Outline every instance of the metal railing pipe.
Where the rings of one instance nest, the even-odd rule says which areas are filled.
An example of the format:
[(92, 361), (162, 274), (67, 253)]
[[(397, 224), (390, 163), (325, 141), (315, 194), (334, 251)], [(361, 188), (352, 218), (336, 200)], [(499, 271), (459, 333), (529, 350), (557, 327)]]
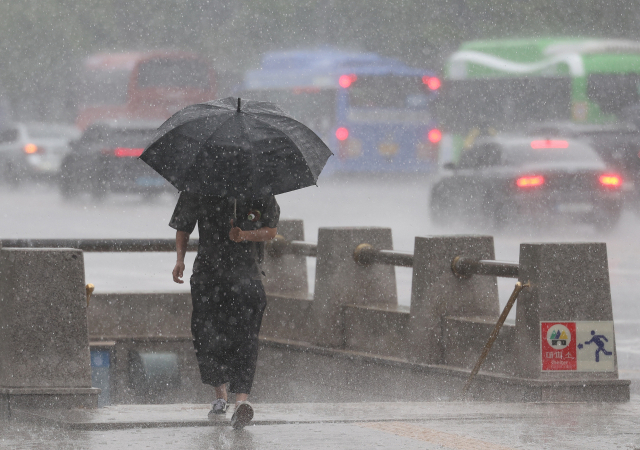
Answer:
[[(176, 251), (175, 239), (2, 239), (2, 248), (70, 248), (79, 249), (85, 252), (172, 252)], [(189, 240), (187, 250), (192, 251), (197, 250), (198, 244), (198, 239)]]
[(379, 264), (406, 267), (413, 267), (414, 258), (413, 254), (402, 252), (398, 252), (391, 250), (380, 250), (373, 248), (370, 244), (361, 244), (354, 250), (354, 260), (359, 264), (365, 266), (373, 264)]
[(317, 257), (317, 244), (301, 241), (290, 241), (288, 250), (289, 254), (297, 255), (302, 256)]
[[(2, 248), (70, 248), (79, 249), (85, 252), (172, 252), (176, 251), (175, 239), (1, 239)], [(287, 241), (281, 236), (277, 236), (274, 240), (267, 243), (267, 249), (273, 254), (289, 254), (315, 257), (317, 253), (317, 244), (300, 241)], [(187, 251), (195, 251), (198, 247), (198, 239), (191, 239), (188, 244)]]
[(473, 275), (485, 275), (512, 278), (518, 278), (519, 274), (519, 264), (510, 262), (491, 260), (477, 260), (465, 257), (458, 256), (451, 262), (451, 268), (454, 274), (461, 278), (467, 278)]
[(279, 257), (283, 255), (291, 255), (315, 257), (317, 256), (317, 244), (301, 241), (289, 241), (281, 235), (277, 235), (273, 240), (266, 242), (266, 249), (270, 256), (275, 257)]

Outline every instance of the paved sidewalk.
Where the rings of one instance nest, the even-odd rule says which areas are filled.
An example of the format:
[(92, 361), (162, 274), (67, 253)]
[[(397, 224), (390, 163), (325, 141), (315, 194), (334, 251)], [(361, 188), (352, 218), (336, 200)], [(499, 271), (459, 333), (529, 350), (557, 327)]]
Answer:
[(223, 419), (212, 421), (206, 419), (208, 405), (143, 405), (113, 406), (93, 411), (51, 412), (36, 415), (15, 410), (14, 420), (0, 423), (0, 449), (92, 449), (150, 448), (154, 450), (171, 449), (261, 449), (365, 449), (380, 448), (403, 449), (499, 449), (617, 449), (640, 450), (640, 397), (634, 396), (629, 404), (598, 404), (558, 403), (536, 404), (447, 402), (439, 403), (257, 404), (254, 424), (241, 431), (234, 431), (228, 426), (229, 414)]

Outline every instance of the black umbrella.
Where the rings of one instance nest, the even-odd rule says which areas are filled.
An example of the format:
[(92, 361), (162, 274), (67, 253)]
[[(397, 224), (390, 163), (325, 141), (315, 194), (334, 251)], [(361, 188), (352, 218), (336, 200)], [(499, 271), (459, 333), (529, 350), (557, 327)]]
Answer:
[(230, 97), (223, 99), (189, 106), (179, 111), (160, 126), (153, 140), (139, 157), (179, 190), (204, 195), (212, 195), (236, 198), (256, 198), (279, 194), (316, 184), (317, 179), (327, 160), (333, 154), (317, 135), (304, 125), (290, 117), (275, 105), (268, 102), (244, 101)]

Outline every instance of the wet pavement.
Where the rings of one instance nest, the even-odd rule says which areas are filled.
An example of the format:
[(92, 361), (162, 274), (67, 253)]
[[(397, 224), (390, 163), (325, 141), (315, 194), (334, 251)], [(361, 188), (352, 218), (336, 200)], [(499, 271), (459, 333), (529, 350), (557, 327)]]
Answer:
[(446, 402), (442, 403), (373, 403), (255, 404), (256, 414), (253, 424), (240, 431), (232, 430), (228, 423), (229, 417), (212, 421), (206, 419), (208, 405), (142, 405), (112, 406), (93, 411), (77, 411), (62, 413), (51, 411), (37, 414), (18, 412), (10, 422), (0, 422), (0, 449), (115, 449), (126, 448), (177, 449), (368, 449), (376, 448), (409, 449), (564, 449), (640, 449), (640, 397), (633, 396), (631, 402), (622, 404), (546, 403), (535, 404)]

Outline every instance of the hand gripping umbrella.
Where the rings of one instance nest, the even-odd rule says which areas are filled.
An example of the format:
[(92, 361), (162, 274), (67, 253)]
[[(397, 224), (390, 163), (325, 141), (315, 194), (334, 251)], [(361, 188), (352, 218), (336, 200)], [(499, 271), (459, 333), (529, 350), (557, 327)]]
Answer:
[(270, 102), (246, 101), (230, 97), (224, 99), (188, 106), (175, 114), (159, 127), (152, 141), (145, 149), (140, 158), (179, 190), (202, 195), (209, 195), (233, 198), (261, 198), (303, 188), (315, 184), (320, 173), (332, 153), (317, 135), (307, 127), (289, 116)]

